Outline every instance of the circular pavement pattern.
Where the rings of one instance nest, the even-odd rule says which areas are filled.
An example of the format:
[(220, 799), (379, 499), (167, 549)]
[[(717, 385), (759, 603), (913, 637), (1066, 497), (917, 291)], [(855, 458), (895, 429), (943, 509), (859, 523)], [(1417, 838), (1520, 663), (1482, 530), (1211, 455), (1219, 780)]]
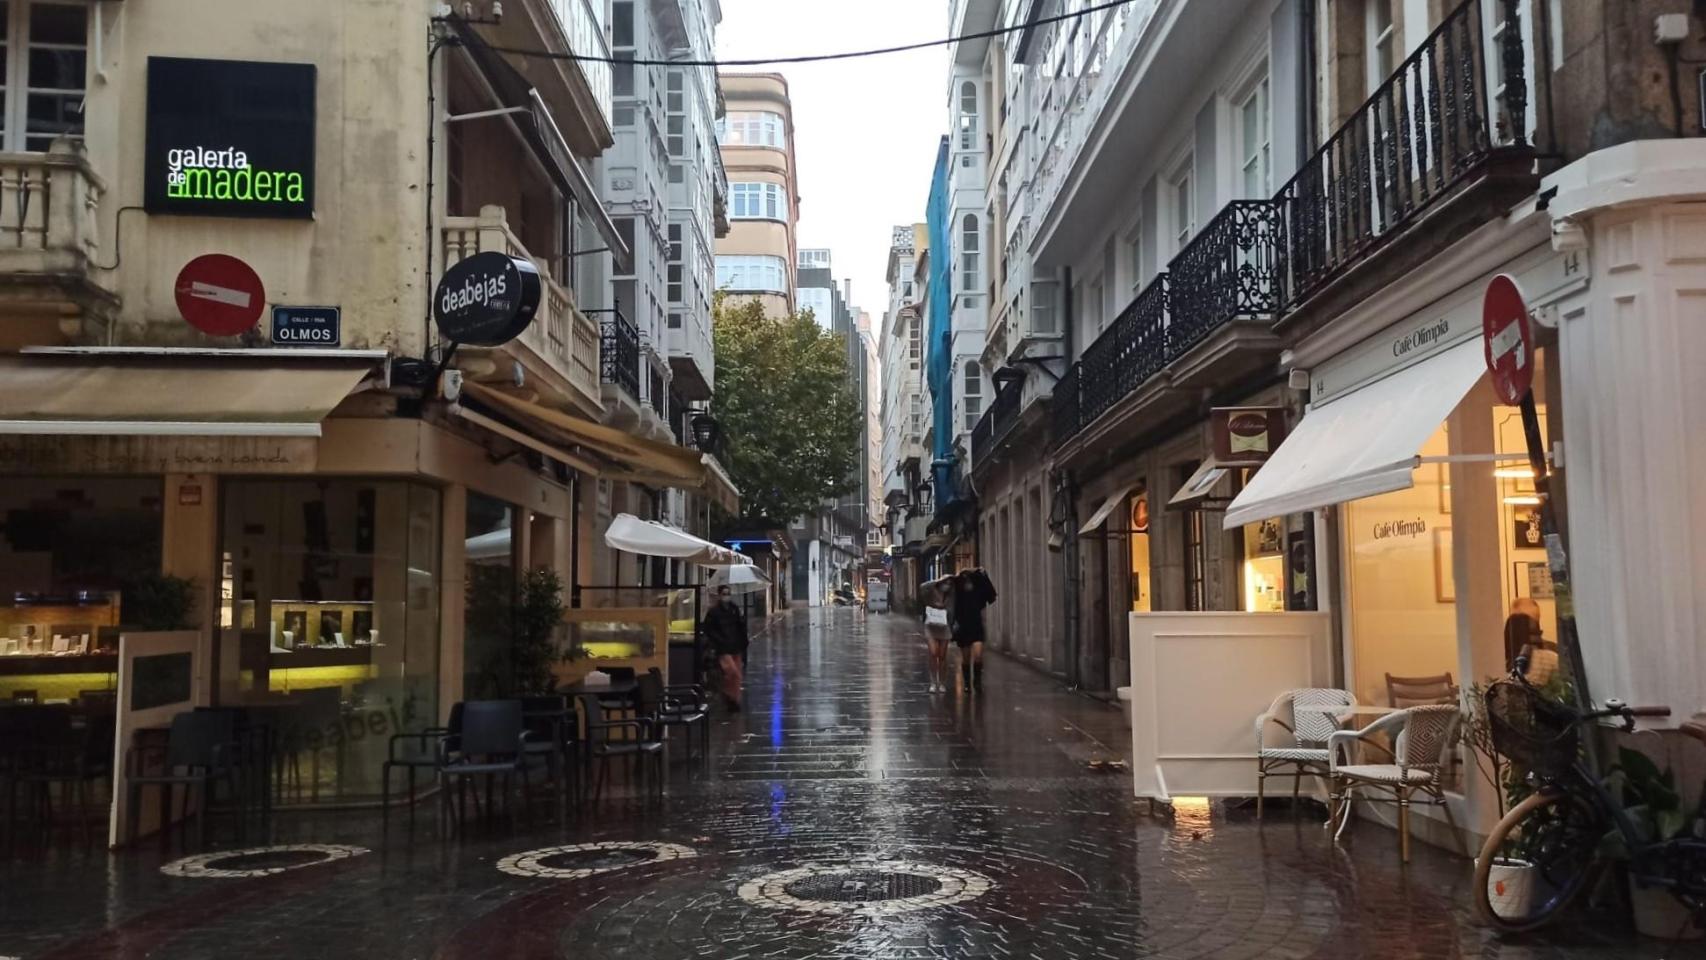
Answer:
[(740, 885), (738, 895), (748, 903), (769, 908), (830, 915), (876, 917), (947, 906), (979, 898), (995, 886), (989, 878), (972, 871), (940, 865), (905, 861), (869, 861), (838, 864), (812, 864), (772, 873)]
[(577, 879), (640, 865), (693, 858), (698, 855), (692, 848), (677, 844), (639, 841), (603, 841), (541, 848), (507, 856), (498, 862), (497, 867), (500, 871), (516, 876), (558, 879)]
[(205, 853), (183, 858), (161, 866), (159, 871), (169, 876), (188, 878), (243, 878), (269, 876), (288, 871), (350, 858), (370, 852), (367, 848), (332, 844), (294, 844), (259, 847), (240, 850)]

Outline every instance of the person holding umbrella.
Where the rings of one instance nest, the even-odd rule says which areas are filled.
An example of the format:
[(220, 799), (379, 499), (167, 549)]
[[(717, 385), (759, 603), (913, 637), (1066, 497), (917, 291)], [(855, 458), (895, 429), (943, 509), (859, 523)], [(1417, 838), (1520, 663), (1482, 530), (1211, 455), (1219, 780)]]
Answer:
[(721, 677), (721, 691), (730, 712), (739, 712), (741, 708), (744, 664), (749, 642), (746, 620), (742, 610), (733, 602), (731, 588), (725, 583), (716, 587), (716, 600), (701, 622), (701, 630), (711, 645), (717, 660)]

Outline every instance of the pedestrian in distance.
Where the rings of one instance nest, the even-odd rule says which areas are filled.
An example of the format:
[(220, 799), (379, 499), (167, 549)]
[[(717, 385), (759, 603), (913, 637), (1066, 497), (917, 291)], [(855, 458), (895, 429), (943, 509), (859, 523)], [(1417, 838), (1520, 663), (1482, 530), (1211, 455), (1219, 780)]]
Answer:
[(963, 688), (967, 693), (983, 691), (982, 663), (985, 632), (983, 611), (997, 600), (997, 594), (991, 580), (982, 568), (971, 568), (960, 572), (953, 577), (953, 595), (950, 609), (953, 639), (960, 652), (960, 663)]
[(953, 594), (954, 578), (951, 574), (922, 584), (921, 590), (924, 606), (925, 634), (928, 646), (929, 693), (947, 692), (945, 674), (948, 645), (952, 636), (950, 607)]
[(701, 628), (716, 655), (721, 681), (721, 691), (728, 709), (732, 712), (740, 712), (741, 708), (745, 661), (749, 640), (745, 618), (739, 606), (734, 603), (728, 585), (717, 588), (716, 601), (703, 619)]

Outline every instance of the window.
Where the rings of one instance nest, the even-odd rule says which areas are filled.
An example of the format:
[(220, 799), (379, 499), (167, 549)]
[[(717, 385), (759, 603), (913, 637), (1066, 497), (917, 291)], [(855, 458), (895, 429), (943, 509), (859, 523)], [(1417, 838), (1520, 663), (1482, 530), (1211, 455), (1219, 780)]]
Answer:
[(635, 112), (633, 106), (618, 106), (613, 109), (614, 126), (619, 129), (633, 127), (635, 119)]
[(779, 184), (751, 182), (735, 182), (730, 184), (729, 214), (732, 219), (760, 219), (783, 220), (787, 218), (787, 201)]
[(1030, 309), (1032, 332), (1039, 335), (1055, 335), (1058, 331), (1057, 319), (1058, 313), (1056, 304), (1057, 292), (1057, 284), (1052, 281), (1032, 283)]
[(1368, 0), (1366, 21), (1368, 30), (1369, 66), (1369, 91), (1379, 87), (1394, 71), (1396, 65), (1395, 54), (1396, 37), (1391, 5), (1393, 0)]
[(978, 108), (976, 84), (967, 80), (961, 85), (959, 106), (960, 112), (960, 140), (959, 145), (961, 150), (971, 150), (975, 148), (978, 123)]
[(619, 236), (631, 251), (637, 249), (635, 245), (635, 219), (631, 217), (612, 218), (612, 222)]
[(670, 70), (666, 78), (666, 110), (671, 113), (684, 113), (684, 76), (680, 70)]
[(755, 146), (783, 148), (785, 128), (784, 119), (781, 114), (764, 111), (732, 111), (716, 124), (719, 144), (734, 146)]
[(975, 361), (967, 361), (964, 366), (964, 388), (965, 430), (970, 431), (974, 429), (982, 411), (982, 377), (981, 370)]
[(909, 368), (915, 370), (919, 368), (921, 357), (921, 324), (914, 323), (909, 326), (909, 346), (908, 350)]
[(4, 150), (46, 152), (57, 136), (83, 136), (87, 41), (87, 5), (18, 1), (0, 4), (0, 98), (6, 106), (0, 120)]
[[(1201, 510), (1189, 510), (1184, 513), (1185, 526), (1184, 555), (1184, 571), (1186, 591), (1186, 611), (1200, 611), (1208, 609), (1207, 584), (1207, 545), (1206, 512)], [(1178, 468), (1177, 486), (1183, 486), (1196, 471), (1198, 464), (1190, 463)]]
[(718, 288), (739, 292), (765, 292), (786, 293), (788, 274), (785, 260), (779, 257), (756, 255), (721, 255), (716, 257), (716, 280)]
[(962, 290), (968, 292), (976, 291), (978, 287), (979, 254), (981, 237), (977, 217), (973, 214), (967, 214), (962, 221)]
[(632, 52), (614, 56), (612, 64), (612, 91), (614, 96), (621, 97), (632, 97), (635, 91), (634, 70), (634, 64), (630, 62), (633, 58)]
[(611, 23), (612, 47), (631, 47), (635, 46), (634, 35), (634, 4), (629, 0), (619, 0), (612, 4), (612, 18)]
[(1193, 183), (1188, 160), (1169, 185), (1171, 226), (1175, 253), (1184, 248), (1194, 234), (1194, 199), (1192, 193)]
[(671, 114), (666, 118), (667, 144), (667, 153), (671, 158), (680, 159), (684, 157), (685, 151), (685, 117), (680, 114)]
[(1141, 227), (1135, 227), (1124, 239), (1124, 253), (1125, 267), (1129, 280), (1130, 293), (1134, 297), (1139, 292), (1142, 285), (1144, 272)]
[(1271, 127), (1269, 109), (1269, 80), (1265, 73), (1239, 105), (1239, 157), (1244, 199), (1264, 199), (1271, 195)]

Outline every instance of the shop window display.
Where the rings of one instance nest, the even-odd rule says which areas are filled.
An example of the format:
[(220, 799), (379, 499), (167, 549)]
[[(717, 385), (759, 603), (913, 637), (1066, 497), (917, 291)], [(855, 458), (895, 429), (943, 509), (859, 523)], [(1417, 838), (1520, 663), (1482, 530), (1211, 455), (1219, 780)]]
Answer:
[(1147, 492), (1141, 489), (1132, 495), (1130, 503), (1130, 530), (1129, 541), (1131, 576), (1131, 609), (1136, 612), (1148, 612), (1152, 610), (1152, 574), (1150, 552), (1150, 506)]
[(470, 700), (495, 697), (512, 691), (514, 674), (510, 647), (517, 586), (514, 537), (517, 508), (504, 502), (471, 491), (467, 498), (465, 538), (467, 559), (464, 634), (464, 693)]
[(221, 638), (215, 655), (219, 703), (271, 710), (289, 760), (283, 783), (286, 802), (362, 799), (379, 794), (378, 774), (391, 733), (424, 729), (436, 722), (440, 593), (440, 495), (431, 487), (403, 482), (343, 480), (232, 480), (225, 485), (220, 546)]
[(110, 691), (116, 687), (117, 642), (121, 626), (157, 626), (146, 599), (159, 593), (163, 514), (159, 478), (10, 477), (0, 490), (0, 700), (45, 702), (78, 700), (87, 691)]

